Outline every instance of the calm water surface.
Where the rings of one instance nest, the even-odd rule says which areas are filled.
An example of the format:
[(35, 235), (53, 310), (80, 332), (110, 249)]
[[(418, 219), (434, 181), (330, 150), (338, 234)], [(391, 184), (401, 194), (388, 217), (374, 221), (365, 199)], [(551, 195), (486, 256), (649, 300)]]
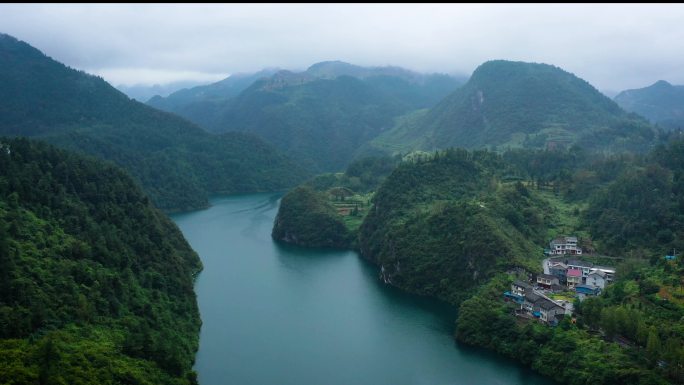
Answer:
[(174, 215), (174, 219), (202, 260), (204, 268), (195, 285), (203, 324), (195, 368), (201, 385), (265, 385), (269, 384), (326, 385), (376, 385), (451, 384), (474, 385), (551, 384), (551, 382), (514, 363), (487, 352), (457, 346), (452, 337), (456, 309), (437, 302), (402, 293), (379, 283), (376, 268), (360, 259), (356, 253), (347, 251), (312, 250), (278, 245), (271, 240), (270, 233), (281, 195), (255, 194), (215, 199), (210, 209)]

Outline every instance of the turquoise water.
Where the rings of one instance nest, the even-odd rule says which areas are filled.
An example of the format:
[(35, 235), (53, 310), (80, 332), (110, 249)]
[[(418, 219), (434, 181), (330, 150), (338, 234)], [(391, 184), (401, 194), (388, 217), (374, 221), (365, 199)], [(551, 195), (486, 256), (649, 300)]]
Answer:
[(312, 250), (278, 245), (271, 240), (270, 233), (281, 196), (274, 194), (256, 194), (214, 199), (210, 209), (176, 215), (172, 217), (203, 261), (204, 268), (195, 285), (203, 323), (195, 368), (201, 385), (312, 384), (371, 384), (375, 385), (452, 384), (474, 385), (481, 384), (548, 384), (552, 382), (512, 362), (490, 353), (457, 345), (452, 337), (456, 309), (435, 301), (410, 295), (382, 285), (377, 278), (377, 269), (349, 251)]

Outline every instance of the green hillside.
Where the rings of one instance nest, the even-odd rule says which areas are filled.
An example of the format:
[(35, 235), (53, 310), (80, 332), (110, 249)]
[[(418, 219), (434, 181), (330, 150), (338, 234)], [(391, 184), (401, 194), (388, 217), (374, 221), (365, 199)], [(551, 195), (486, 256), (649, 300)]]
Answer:
[(280, 242), (294, 244), (307, 247), (320, 247), (351, 248), (357, 245), (359, 228), (371, 206), (370, 202), (374, 192), (399, 163), (399, 159), (387, 157), (368, 157), (352, 162), (344, 173), (330, 173), (320, 174), (287, 193), (282, 199), (272, 232), (272, 238)]
[(0, 139), (0, 384), (196, 384), (196, 375), (192, 370), (201, 322), (193, 289), (193, 279), (201, 269), (201, 262), (175, 225), (152, 205), (133, 180), (118, 167), (23, 138), (15, 139)]
[(87, 153), (113, 161), (125, 168), (138, 180), (157, 206), (169, 210), (182, 210), (207, 206), (209, 194), (273, 190), (288, 187), (305, 177), (306, 173), (300, 166), (256, 137), (243, 134), (212, 135), (183, 119), (131, 100), (100, 78), (70, 68), (49, 58), (36, 49), (7, 35), (0, 35), (0, 110), (0, 134), (38, 137), (67, 148)]
[[(586, 151), (577, 146), (569, 150), (514, 149), (500, 154), (483, 150), (450, 149), (433, 153), (416, 153), (406, 157), (376, 189), (354, 242), (363, 256), (378, 266), (382, 282), (408, 291), (460, 305), (454, 337), (463, 344), (485, 347), (515, 359), (564, 384), (684, 384), (684, 280), (684, 264), (680, 255), (684, 245), (684, 159), (684, 144), (676, 132), (662, 135), (663, 143), (647, 154), (606, 154)], [(582, 259), (617, 267), (616, 280), (598, 297), (574, 302), (574, 313), (554, 327), (516, 316), (517, 304), (502, 301), (513, 280), (526, 280), (541, 272), (542, 250), (554, 236), (576, 234), (586, 252)], [(321, 175), (306, 183), (322, 191), (333, 186), (349, 187), (347, 173)], [(280, 211), (290, 210), (291, 202), (283, 200)], [(307, 228), (306, 223), (298, 223), (297, 228)], [(330, 211), (327, 218), (336, 218)], [(675, 253), (675, 258), (664, 258)]]
[(405, 117), (391, 130), (385, 132), (370, 144), (389, 152), (408, 149), (431, 150), (453, 146), (469, 148), (516, 147), (541, 148), (556, 148), (577, 145), (587, 149), (614, 151), (647, 151), (656, 133), (648, 123), (635, 116), (631, 116), (585, 81), (552, 65), (497, 60), (484, 63), (475, 70), (469, 81), (427, 112)]
[(501, 183), (506, 167), (500, 157), (488, 152), (470, 152), (449, 149), (428, 160), (402, 163), (383, 183), (373, 199), (374, 206), (362, 224), (359, 236), (360, 251), (364, 257), (379, 265), (387, 282), (409, 291), (432, 296), (454, 303), (459, 303), (472, 294), (472, 290), (489, 280), (494, 273), (516, 266), (535, 266), (534, 256), (542, 251), (535, 243), (545, 231), (546, 217), (552, 209), (533, 191), (519, 183)]
[(165, 98), (150, 99), (149, 104), (181, 115), (214, 132), (238, 131), (256, 134), (275, 146), (320, 171), (340, 171), (354, 158), (356, 152), (362, 145), (393, 126), (395, 118), (412, 110), (432, 106), (459, 86), (461, 82), (452, 76), (435, 74), (424, 75), (396, 67), (362, 67), (340, 62), (324, 62), (313, 65), (306, 71), (299, 73), (280, 71), (267, 78), (261, 78), (237, 96), (232, 92), (219, 91), (219, 84), (184, 91), (183, 95), (191, 93), (197, 97), (184, 99), (182, 104), (176, 101), (181, 98), (180, 92)]
[(319, 247), (346, 248), (351, 244), (352, 238), (341, 218), (337, 214), (334, 207), (328, 201), (325, 193), (318, 192), (307, 186), (300, 186), (289, 192), (283, 197), (279, 211), (275, 219), (272, 235), (274, 240), (309, 247)]
[(627, 111), (636, 113), (646, 118), (651, 122), (660, 126), (666, 129), (680, 129), (684, 128), (684, 86), (676, 86), (661, 80), (648, 87), (624, 91), (615, 96), (614, 101), (622, 108)]

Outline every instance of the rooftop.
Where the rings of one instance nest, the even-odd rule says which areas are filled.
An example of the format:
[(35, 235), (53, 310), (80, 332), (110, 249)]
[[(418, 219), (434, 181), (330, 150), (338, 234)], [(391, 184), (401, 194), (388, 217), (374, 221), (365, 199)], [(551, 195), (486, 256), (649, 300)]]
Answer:
[(574, 288), (577, 290), (578, 289), (583, 289), (590, 290), (595, 291), (593, 290), (597, 290), (601, 289), (597, 287), (592, 285), (580, 284), (582, 285), (578, 285)]
[(582, 274), (580, 270), (574, 269), (569, 269), (567, 272), (567, 276), (570, 277), (580, 277)]
[(564, 308), (552, 301), (548, 300), (545, 299), (544, 301), (540, 301), (539, 306), (541, 309), (548, 310), (552, 309), (555, 307), (559, 308), (564, 310)]
[(530, 292), (525, 294), (525, 300), (531, 303), (534, 303), (538, 301), (542, 297), (534, 293)]
[(538, 278), (551, 279), (557, 279), (557, 277), (553, 275), (545, 274), (540, 274), (539, 273)]
[(598, 270), (608, 273), (615, 273), (615, 268), (610, 266), (597, 266), (599, 265), (595, 266), (592, 268)]
[(593, 263), (584, 261), (582, 260), (570, 260), (567, 262), (568, 266), (575, 266), (588, 267), (592, 267), (593, 265)]
[(518, 280), (517, 280), (513, 282), (513, 285), (526, 288), (532, 288), (532, 284), (531, 286), (529, 283)]

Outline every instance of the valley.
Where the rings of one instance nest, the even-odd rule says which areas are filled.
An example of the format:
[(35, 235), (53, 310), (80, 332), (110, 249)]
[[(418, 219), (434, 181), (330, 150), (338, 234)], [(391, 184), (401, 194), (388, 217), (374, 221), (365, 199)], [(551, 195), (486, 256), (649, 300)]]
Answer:
[[(420, 72), (392, 65), (358, 65), (339, 60), (312, 61), (304, 67), (269, 67), (253, 72), (237, 72), (217, 82), (187, 80), (188, 87), (140, 103), (110, 85), (104, 78), (66, 65), (26, 42), (0, 32), (0, 384), (350, 384), (651, 384), (684, 384), (684, 148), (681, 87), (662, 80), (644, 88), (624, 90), (611, 100), (582, 78), (553, 64), (499, 59), (479, 62), (469, 76), (431, 71)], [(140, 96), (168, 88), (159, 85), (119, 88)], [(217, 79), (218, 65), (202, 77)]]

